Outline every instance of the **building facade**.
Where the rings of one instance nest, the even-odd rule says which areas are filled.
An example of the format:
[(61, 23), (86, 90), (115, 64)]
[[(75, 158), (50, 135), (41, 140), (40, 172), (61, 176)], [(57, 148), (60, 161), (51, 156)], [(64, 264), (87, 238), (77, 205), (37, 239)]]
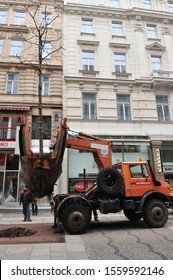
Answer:
[(62, 1), (54, 0), (38, 0), (32, 1), (26, 0), (4, 1), (0, 1), (0, 100), (0, 204), (9, 199), (17, 202), (23, 183), (20, 173), (20, 162), (18, 152), (18, 128), (21, 123), (22, 116), (26, 117), (29, 124), (32, 130), (32, 135), (31, 144), (33, 152), (38, 152), (38, 68), (39, 59), (38, 34), (37, 29), (41, 31), (46, 27), (46, 33), (42, 46), (42, 104), (43, 124), (44, 152), (49, 152), (49, 147), (54, 143), (57, 131), (57, 127), (62, 116), (62, 58), (61, 47), (62, 25)]
[[(59, 122), (62, 116), (68, 117), (68, 125), (72, 130), (81, 131), (111, 140), (113, 144), (113, 164), (122, 161), (136, 161), (140, 156), (145, 160), (151, 159), (157, 178), (169, 180), (172, 185), (173, 175), (173, 32), (173, 1), (159, 0), (68, 0), (63, 1), (53, 0), (21, 0), (7, 1), (0, 2), (0, 152), (0, 204), (9, 199), (17, 201), (23, 183), (20, 172), (20, 162), (18, 152), (18, 128), (21, 123), (21, 119), (25, 116), (32, 130), (32, 136), (31, 143), (33, 152), (38, 153), (38, 39), (36, 31), (37, 27), (44, 27), (48, 23), (46, 38), (44, 42), (42, 72), (42, 95), (44, 139), (44, 151), (49, 153), (49, 147), (54, 143)], [(98, 171), (97, 167), (91, 154), (70, 149), (65, 152), (62, 175), (55, 187), (55, 192), (63, 193), (73, 191), (75, 184), (80, 184), (85, 171), (89, 182), (95, 178)]]
[[(63, 59), (64, 74), (63, 95), (63, 114), (68, 117), (68, 124), (71, 129), (78, 131), (82, 131), (109, 139), (113, 142), (113, 162), (135, 160), (141, 157), (145, 160), (151, 160), (157, 177), (171, 181), (173, 177), (173, 56), (173, 1), (147, 0), (142, 1), (132, 0), (64, 0), (63, 29), (64, 54)], [(86, 169), (86, 173), (90, 179), (97, 174), (97, 167), (91, 154), (82, 152), (69, 150), (66, 155), (61, 182), (61, 192), (69, 191), (82, 177), (83, 169)]]

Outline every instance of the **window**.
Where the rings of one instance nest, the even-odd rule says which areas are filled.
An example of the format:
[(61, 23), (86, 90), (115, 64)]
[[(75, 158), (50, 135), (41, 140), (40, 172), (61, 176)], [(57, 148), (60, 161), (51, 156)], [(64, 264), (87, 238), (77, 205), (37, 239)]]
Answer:
[(49, 85), (50, 79), (49, 75), (43, 75), (42, 78), (42, 95), (44, 96), (48, 96), (49, 94)]
[(154, 70), (159, 71), (157, 70), (162, 70), (161, 57), (159, 56), (151, 56), (152, 68)]
[(82, 18), (82, 32), (87, 33), (93, 33), (93, 20), (91, 19), (86, 19)]
[(87, 93), (83, 93), (82, 97), (83, 107), (83, 119), (96, 119), (97, 117), (96, 100), (96, 94)]
[(114, 54), (114, 58), (115, 72), (118, 73), (126, 73), (126, 58), (125, 54), (117, 53)]
[(6, 23), (7, 11), (5, 10), (0, 10), (0, 24), (5, 24)]
[(157, 106), (158, 117), (159, 121), (169, 121), (170, 119), (169, 109), (168, 102), (168, 96), (156, 96), (156, 100)]
[(10, 55), (11, 56), (21, 56), (22, 52), (22, 48), (23, 42), (20, 40), (11, 40)]
[(147, 24), (147, 26), (148, 38), (157, 38), (157, 34), (156, 25), (153, 25)]
[(47, 12), (43, 12), (45, 13), (42, 13), (41, 24), (41, 26), (51, 27), (52, 23), (52, 14)]
[(1, 56), (2, 52), (3, 41), (0, 37), (0, 54)]
[(112, 35), (119, 36), (123, 36), (123, 27), (121, 22), (114, 22), (113, 20), (112, 25)]
[(45, 42), (47, 41), (43, 42), (42, 54), (42, 58), (45, 59), (49, 59), (51, 56), (51, 43), (49, 42)]
[(169, 12), (173, 12), (173, 1), (168, 1), (168, 8)]
[(133, 165), (129, 166), (132, 179), (133, 178), (148, 178), (149, 176), (148, 172), (145, 165), (143, 164), (141, 165)]
[[(51, 116), (42, 116), (43, 135), (43, 139), (47, 140), (51, 139)], [(39, 117), (37, 116), (32, 116), (32, 139), (39, 139)]]
[(129, 95), (117, 95), (117, 105), (118, 119), (121, 120), (131, 120), (131, 116), (130, 101)]
[(19, 76), (19, 74), (15, 73), (8, 73), (7, 77), (6, 90), (6, 94), (17, 94), (18, 92)]
[(94, 71), (94, 51), (82, 51), (82, 60), (83, 70), (86, 71)]
[(110, 6), (115, 8), (119, 8), (120, 6), (120, 1), (118, 0), (110, 0), (109, 3), (110, 1)]
[(25, 21), (25, 12), (23, 11), (16, 11), (14, 17), (14, 24), (19, 25), (24, 25)]
[(151, 9), (152, 8), (151, 5), (151, 0), (143, 0), (143, 7), (146, 9)]

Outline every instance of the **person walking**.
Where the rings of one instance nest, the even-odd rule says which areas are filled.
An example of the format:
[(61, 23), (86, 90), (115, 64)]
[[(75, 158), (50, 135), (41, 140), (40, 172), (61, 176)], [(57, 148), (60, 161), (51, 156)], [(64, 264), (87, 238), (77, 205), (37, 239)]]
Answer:
[(30, 207), (33, 200), (33, 196), (31, 192), (27, 187), (28, 186), (25, 186), (21, 193), (20, 200), (19, 206), (20, 205), (22, 204), (23, 208), (24, 222), (26, 221), (30, 221), (30, 222), (32, 221), (30, 217)]
[(37, 216), (38, 214), (38, 206), (37, 202), (38, 198), (36, 197), (34, 197), (34, 200), (32, 202), (32, 214)]

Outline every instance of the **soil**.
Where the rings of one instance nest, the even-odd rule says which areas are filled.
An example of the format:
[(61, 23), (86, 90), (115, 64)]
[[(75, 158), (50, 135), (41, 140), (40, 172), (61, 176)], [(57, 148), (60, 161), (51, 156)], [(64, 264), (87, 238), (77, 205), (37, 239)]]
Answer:
[(12, 226), (6, 225), (0, 225), (0, 244), (17, 244), (36, 243), (64, 243), (65, 241), (65, 237), (64, 232), (60, 233), (56, 233), (55, 229), (53, 227), (52, 229), (52, 224), (45, 223), (43, 224), (33, 224), (17, 225), (17, 224)]

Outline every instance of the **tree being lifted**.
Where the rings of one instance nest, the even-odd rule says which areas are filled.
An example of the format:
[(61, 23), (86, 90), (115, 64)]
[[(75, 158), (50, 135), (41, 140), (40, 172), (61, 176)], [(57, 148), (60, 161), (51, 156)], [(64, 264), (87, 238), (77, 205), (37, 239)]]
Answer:
[[(53, 18), (51, 10), (50, 12), (46, 6), (41, 10), (38, 2), (35, 4), (31, 4), (25, 8), (32, 21), (34, 27), (30, 28), (30, 34), (28, 38), (24, 39), (31, 48), (36, 47), (37, 51), (37, 56), (30, 60), (24, 60), (21, 56), (18, 56), (22, 64), (31, 66), (31, 68), (35, 69), (38, 75), (38, 100), (39, 122), (38, 129), (39, 127), (39, 154), (33, 154), (30, 147), (30, 140), (29, 129), (27, 123), (21, 125), (19, 136), (19, 144), (21, 157), (22, 175), (27, 186), (36, 196), (41, 197), (52, 194), (54, 185), (62, 171), (61, 166), (64, 148), (61, 147), (61, 153), (59, 153), (61, 144), (63, 141), (59, 136), (66, 138), (66, 129), (57, 136), (57, 140), (54, 146), (54, 149), (52, 153), (48, 155), (44, 154), (43, 147), (43, 134), (42, 101), (43, 69), (49, 69), (49, 65), (48, 62), (51, 56), (63, 49), (60, 43), (61, 35), (53, 40), (52, 39), (51, 27), (59, 16), (58, 12)], [(39, 21), (40, 14), (40, 9), (43, 17)]]
[(32, 20), (34, 27), (32, 30), (32, 35), (28, 38), (24, 40), (32, 46), (30, 47), (37, 46), (37, 55), (33, 59), (36, 63), (33, 64), (33, 62), (28, 60), (26, 61), (22, 60), (20, 56), (19, 58), (22, 64), (30, 64), (32, 68), (36, 69), (38, 76), (38, 102), (39, 122), (38, 126), (39, 130), (39, 156), (41, 160), (44, 156), (43, 149), (43, 131), (42, 108), (42, 86), (43, 82), (42, 67), (46, 65), (48, 68), (47, 61), (51, 56), (52, 54), (57, 53), (62, 49), (60, 42), (61, 36), (52, 41), (49, 31), (52, 25), (60, 15), (58, 14), (52, 18), (52, 13), (48, 10), (47, 6), (44, 7), (44, 11), (42, 11), (42, 17), (40, 22), (38, 22), (39, 4), (32, 4), (28, 7), (25, 7), (25, 10)]

